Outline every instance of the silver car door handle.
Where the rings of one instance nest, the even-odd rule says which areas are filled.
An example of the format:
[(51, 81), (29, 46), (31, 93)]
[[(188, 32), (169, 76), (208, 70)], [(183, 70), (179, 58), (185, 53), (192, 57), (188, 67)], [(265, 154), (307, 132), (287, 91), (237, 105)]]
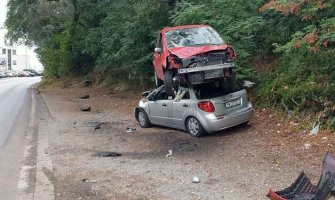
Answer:
[(183, 104), (183, 107), (188, 107), (188, 104)]
[(161, 105), (166, 107), (168, 105), (164, 103)]

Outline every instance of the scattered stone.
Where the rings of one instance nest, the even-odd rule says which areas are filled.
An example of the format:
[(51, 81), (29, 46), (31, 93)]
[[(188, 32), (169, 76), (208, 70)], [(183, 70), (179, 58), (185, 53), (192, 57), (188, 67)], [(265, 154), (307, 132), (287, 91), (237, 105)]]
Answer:
[(294, 126), (298, 126), (299, 124), (299, 123), (292, 121), (290, 121), (290, 124)]
[(91, 106), (85, 105), (80, 105), (80, 110), (84, 112), (88, 112), (91, 111)]
[(90, 98), (90, 95), (84, 95), (79, 97), (82, 99), (86, 99)]
[(200, 183), (200, 178), (197, 176), (193, 176), (192, 179), (192, 183)]
[(307, 150), (311, 148), (311, 144), (307, 143), (305, 145), (304, 143), (304, 148)]
[(88, 127), (90, 127), (94, 130), (101, 129), (101, 125), (110, 123), (108, 122), (89, 122), (87, 126)]

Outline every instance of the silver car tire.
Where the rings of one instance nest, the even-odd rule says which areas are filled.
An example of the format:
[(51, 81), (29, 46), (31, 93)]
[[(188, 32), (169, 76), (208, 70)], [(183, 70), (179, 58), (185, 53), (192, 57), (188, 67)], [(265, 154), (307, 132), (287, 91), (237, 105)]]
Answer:
[(147, 128), (151, 127), (151, 123), (147, 115), (144, 110), (140, 110), (138, 113), (138, 121), (139, 123), (142, 128)]
[(171, 70), (167, 70), (165, 71), (164, 72), (164, 84), (166, 93), (170, 96), (174, 96), (173, 78), (173, 71)]
[(201, 124), (197, 119), (193, 117), (189, 117), (186, 122), (186, 128), (189, 134), (194, 137), (199, 137), (204, 135), (205, 133), (205, 131)]

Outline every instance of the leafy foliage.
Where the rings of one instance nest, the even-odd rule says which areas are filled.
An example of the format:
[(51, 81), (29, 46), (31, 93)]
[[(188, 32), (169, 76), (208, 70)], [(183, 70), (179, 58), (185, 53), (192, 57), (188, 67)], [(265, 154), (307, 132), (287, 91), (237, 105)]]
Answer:
[[(261, 11), (266, 12), (276, 11), (283, 14), (283, 21), (289, 21), (297, 17), (301, 20), (300, 27), (291, 32), (289, 41), (277, 43), (275, 51), (282, 56), (276, 70), (272, 73), (268, 74), (263, 80), (265, 84), (261, 86), (257, 93), (260, 100), (270, 103), (286, 104), (290, 109), (301, 111), (309, 110), (319, 113), (319, 121), (326, 116), (326, 121), (331, 122), (328, 127), (334, 127), (333, 121), (335, 120), (335, 98), (334, 94), (335, 90), (335, 48), (335, 5), (333, 0), (315, 0), (307, 1), (299, 0), (291, 1), (279, 0), (277, 1), (271, 0), (261, 8)], [(287, 23), (292, 27), (294, 24)]]
[(153, 73), (151, 66), (152, 54), (157, 31), (168, 23), (168, 15), (169, 7), (168, 3), (163, 1), (159, 2), (155, 0), (144, 0), (135, 2), (131, 1), (126, 2), (121, 0), (104, 3), (98, 7), (106, 10), (106, 15), (100, 20), (100, 24), (95, 28), (90, 29), (86, 42), (86, 46), (85, 50), (96, 57), (96, 70), (104, 73), (106, 72), (115, 79), (122, 80), (126, 79), (138, 81), (142, 83), (151, 78)]
[[(238, 55), (238, 66), (237, 71), (240, 79), (251, 79), (259, 83), (255, 93), (259, 101), (271, 104), (286, 105), (291, 109), (302, 111), (307, 108), (317, 111), (324, 111), (334, 106), (335, 78), (334, 70), (335, 22), (335, 0), (257, 0), (253, 1), (243, 0), (236, 1), (222, 0), (117, 0), (28, 0), (8, 0), (9, 11), (6, 23), (9, 38), (13, 41), (23, 41), (28, 44), (33, 44), (39, 47), (37, 51), (45, 68), (46, 74), (52, 77), (96, 73), (113, 82), (125, 81), (143, 84), (153, 81), (153, 71), (151, 66), (152, 53), (158, 32), (162, 27), (189, 24), (208, 24), (214, 27), (222, 35), (226, 42), (234, 46)], [(272, 71), (254, 71), (253, 67), (255, 58), (267, 60), (269, 58), (276, 61)], [(331, 119), (335, 121), (335, 116)]]

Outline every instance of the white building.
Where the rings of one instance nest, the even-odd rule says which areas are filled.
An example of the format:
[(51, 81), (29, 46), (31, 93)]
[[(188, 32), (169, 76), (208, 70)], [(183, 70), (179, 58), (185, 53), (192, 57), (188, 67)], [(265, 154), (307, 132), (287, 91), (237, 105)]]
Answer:
[(9, 46), (5, 45), (1, 45), (0, 48), (0, 68), (2, 69), (11, 70), (15, 70), (16, 67), (18, 63), (17, 62), (17, 52), (16, 48)]
[(34, 68), (31, 64), (31, 60), (30, 58), (31, 56), (27, 54), (23, 55), (25, 54), (22, 55), (22, 52), (18, 52), (17, 48), (13, 46), (7, 45), (0, 45), (0, 69), (5, 70), (18, 70), (22, 71), (24, 69), (30, 69)]
[(5, 24), (7, 9), (7, 4), (8, 0), (0, 0), (0, 69), (4, 69), (21, 70), (26, 68), (30, 68), (38, 70), (43, 70), (43, 66), (40, 62), (35, 52), (34, 51), (35, 48), (29, 48), (24, 45), (18, 45), (12, 46), (8, 44), (5, 40), (5, 35), (7, 31), (6, 32)]

